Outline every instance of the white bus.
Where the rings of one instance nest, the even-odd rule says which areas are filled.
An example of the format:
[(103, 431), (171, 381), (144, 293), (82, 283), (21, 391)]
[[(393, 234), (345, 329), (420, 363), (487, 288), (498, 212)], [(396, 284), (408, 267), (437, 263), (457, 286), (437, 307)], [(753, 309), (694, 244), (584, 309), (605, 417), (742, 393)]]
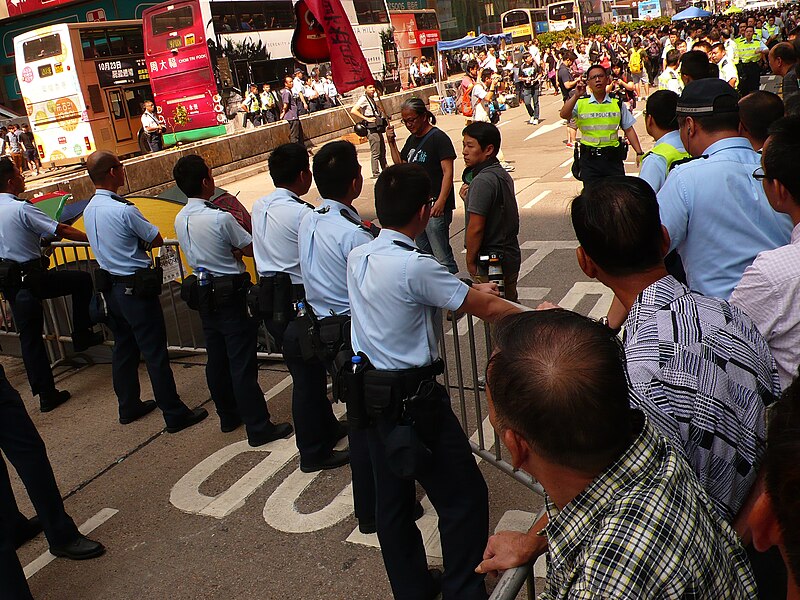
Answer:
[(547, 6), (548, 27), (550, 32), (561, 31), (568, 29), (580, 31), (580, 13), (578, 3), (573, 0), (566, 0), (559, 2), (552, 3)]
[(140, 149), (139, 133), (143, 102), (152, 98), (147, 69), (143, 59), (142, 21), (118, 21), (97, 23), (63, 24), (42, 27), (14, 37), (17, 79), (42, 163), (61, 165), (80, 162), (97, 149), (110, 150), (122, 156), (137, 153)]

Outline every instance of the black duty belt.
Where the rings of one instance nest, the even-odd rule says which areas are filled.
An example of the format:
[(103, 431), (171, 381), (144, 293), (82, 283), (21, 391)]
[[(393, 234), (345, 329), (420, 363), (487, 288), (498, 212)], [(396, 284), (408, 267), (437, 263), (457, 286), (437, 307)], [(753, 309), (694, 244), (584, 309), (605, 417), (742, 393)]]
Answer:
[(365, 376), (366, 380), (376, 377), (384, 380), (388, 378), (392, 379), (392, 386), (398, 389), (404, 390), (405, 394), (412, 394), (416, 393), (420, 383), (424, 381), (434, 379), (444, 372), (444, 362), (440, 359), (438, 359), (431, 364), (423, 367), (409, 369), (393, 370), (374, 370), (365, 372)]
[(619, 150), (619, 143), (613, 146), (595, 147), (580, 143), (580, 152), (582, 156), (589, 156), (606, 158), (611, 157), (616, 158)]
[(122, 284), (128, 286), (132, 286), (135, 281), (135, 275), (118, 276), (113, 274), (110, 276), (112, 284)]

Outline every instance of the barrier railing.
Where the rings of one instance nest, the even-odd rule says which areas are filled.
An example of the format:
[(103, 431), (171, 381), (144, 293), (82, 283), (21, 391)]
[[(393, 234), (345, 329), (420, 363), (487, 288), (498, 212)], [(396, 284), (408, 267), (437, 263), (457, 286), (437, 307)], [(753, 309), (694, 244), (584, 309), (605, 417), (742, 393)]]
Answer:
[[(440, 353), (445, 363), (444, 384), (450, 391), (452, 399), (457, 402), (456, 412), (467, 435), (474, 431), (469, 440), (474, 454), (538, 495), (544, 495), (543, 487), (526, 473), (516, 470), (503, 456), (501, 443), (489, 422), (482, 375), (491, 353), (491, 334), (487, 324), (466, 315), (442, 328)], [(183, 263), (178, 259), (176, 279), (165, 282), (161, 302), (167, 327), (168, 349), (176, 353), (201, 354), (206, 352), (203, 342), (202, 327), (198, 314), (188, 308), (180, 298), (180, 287), (178, 282), (185, 274)], [(53, 366), (91, 364), (89, 357), (84, 354), (76, 355), (68, 350), (66, 344), (71, 342), (69, 334), (72, 330), (71, 299), (66, 296), (44, 301), (44, 336)], [(51, 269), (74, 269), (87, 272), (94, 278), (94, 271), (97, 266), (86, 243), (60, 242), (52, 244)], [(528, 585), (528, 598), (534, 598), (532, 569), (530, 565), (506, 572), (498, 583), (490, 600), (511, 600), (516, 598), (523, 586)], [(18, 336), (7, 302), (0, 297), (0, 336)], [(259, 352), (260, 359), (282, 359), (278, 353)], [(164, 246), (179, 251), (178, 242), (167, 239)], [(112, 344), (109, 331), (103, 327), (107, 346)], [(482, 324), (476, 328), (476, 321)]]

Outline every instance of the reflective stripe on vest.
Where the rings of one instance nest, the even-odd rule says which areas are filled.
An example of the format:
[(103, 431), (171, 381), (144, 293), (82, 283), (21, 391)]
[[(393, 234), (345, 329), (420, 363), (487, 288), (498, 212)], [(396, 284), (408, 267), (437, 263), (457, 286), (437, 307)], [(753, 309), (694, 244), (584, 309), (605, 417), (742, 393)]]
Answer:
[(610, 103), (590, 103), (590, 98), (582, 98), (578, 100), (576, 122), (582, 134), (581, 143), (588, 146), (598, 147), (618, 146), (618, 130), (620, 126), (621, 116), (619, 101), (614, 97)]
[(676, 161), (692, 156), (687, 152), (682, 152), (678, 150), (670, 144), (663, 142), (653, 147), (649, 152), (644, 155), (643, 160), (653, 153), (664, 158), (666, 162), (666, 168), (668, 174)]
[(739, 52), (740, 62), (744, 63), (757, 62), (761, 54), (760, 51), (761, 42), (754, 39), (753, 41), (749, 42), (743, 40), (740, 42), (737, 41), (737, 45)]
[(765, 24), (762, 29), (762, 38), (764, 37), (763, 34), (765, 30), (766, 32), (768, 37), (770, 37), (774, 36), (779, 33), (780, 29), (777, 25), (775, 25), (771, 27), (770, 26)]

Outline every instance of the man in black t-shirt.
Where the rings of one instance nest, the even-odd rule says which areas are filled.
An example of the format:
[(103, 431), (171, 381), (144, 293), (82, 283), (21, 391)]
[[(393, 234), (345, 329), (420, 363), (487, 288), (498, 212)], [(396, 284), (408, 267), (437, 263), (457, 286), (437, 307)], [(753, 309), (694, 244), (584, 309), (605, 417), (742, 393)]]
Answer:
[(433, 125), (436, 121), (436, 117), (428, 111), (421, 99), (413, 98), (404, 103), (401, 109), (402, 120), (411, 134), (402, 149), (398, 151), (394, 129), (391, 125), (387, 130), (387, 138), (394, 164), (417, 163), (423, 166), (431, 179), (431, 192), (434, 203), (431, 210), (431, 217), (424, 233), (415, 240), (420, 249), (433, 254), (441, 264), (454, 274), (459, 272), (449, 240), (449, 230), (455, 205), (455, 197), (453, 189), (453, 175), (456, 152), (448, 135)]
[[(577, 57), (572, 52), (568, 52), (563, 55), (561, 64), (557, 73), (557, 81), (562, 94), (562, 99), (565, 103), (571, 96), (578, 81), (573, 76), (570, 68)], [(572, 149), (575, 143), (577, 130), (577, 125), (574, 119), (570, 119), (567, 123), (567, 129), (568, 137), (567, 146)]]

